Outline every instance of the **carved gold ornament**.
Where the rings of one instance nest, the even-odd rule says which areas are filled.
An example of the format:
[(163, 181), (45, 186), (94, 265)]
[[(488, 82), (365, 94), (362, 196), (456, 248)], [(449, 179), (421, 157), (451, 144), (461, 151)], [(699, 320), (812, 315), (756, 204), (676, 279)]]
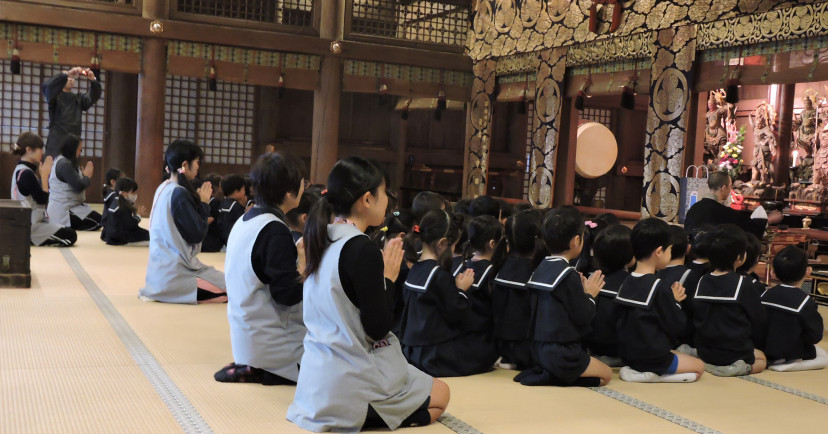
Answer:
[(679, 117), (684, 111), (689, 95), (689, 91), (686, 79), (683, 73), (675, 68), (668, 68), (659, 76), (654, 86), (653, 104), (655, 112), (660, 119), (665, 122), (669, 122)]

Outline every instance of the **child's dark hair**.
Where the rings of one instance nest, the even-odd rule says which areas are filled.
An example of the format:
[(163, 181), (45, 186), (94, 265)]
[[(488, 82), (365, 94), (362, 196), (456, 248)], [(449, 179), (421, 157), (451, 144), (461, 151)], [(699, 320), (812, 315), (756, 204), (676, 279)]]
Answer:
[(381, 227), (372, 234), (372, 238), (380, 248), (384, 248), (386, 241), (396, 237), (400, 234), (408, 234), (416, 223), (413, 214), (410, 210), (404, 209), (402, 210), (396, 210), (388, 214)]
[(773, 260), (773, 271), (781, 283), (790, 285), (798, 282), (804, 278), (807, 272), (808, 262), (807, 254), (801, 249), (793, 245), (789, 245), (777, 253)]
[(366, 193), (378, 194), (379, 187), (385, 183), (385, 175), (379, 167), (363, 158), (355, 156), (337, 161), (327, 179), (327, 191), (313, 206), (306, 222), (304, 233), (306, 260), (305, 277), (309, 276), (318, 271), (324, 252), (330, 243), (327, 227), (334, 215), (349, 216), (354, 203)]
[(575, 236), (583, 237), (585, 229), (582, 216), (578, 211), (559, 207), (548, 212), (545, 217), (541, 229), (543, 240), (550, 253), (554, 254), (564, 252), (570, 249), (570, 242)]
[(453, 208), (455, 215), (469, 215), (469, 210), (472, 200), (467, 198), (459, 199), (455, 204)]
[[(255, 195), (256, 194), (252, 184), (252, 179), (250, 175), (244, 175), (245, 187), (245, 195), (248, 200), (254, 199)], [(299, 160), (301, 167), (304, 167), (304, 163)], [(298, 193), (298, 189), (297, 191), (294, 193)]]
[(533, 258), (533, 269), (542, 258), (545, 251), (542, 247), (542, 241), (540, 241), (540, 234), (542, 219), (542, 215), (538, 210), (528, 209), (516, 213), (507, 219), (505, 226), (505, 236), (507, 244), (509, 248), (509, 253), (517, 256)]
[(40, 149), (45, 146), (42, 138), (36, 134), (28, 131), (20, 134), (16, 142), (12, 152), (14, 155), (23, 156), (26, 152), (26, 148), (36, 149)]
[(470, 205), (469, 209), (469, 213), (473, 218), (481, 215), (489, 215), (498, 219), (500, 218), (501, 206), (499, 201), (492, 197), (483, 195), (485, 196), (480, 196), (474, 199)]
[(222, 180), (222, 176), (218, 174), (213, 172), (208, 174), (204, 178), (206, 182), (210, 182), (212, 186), (214, 196), (223, 191), (221, 186)]
[(683, 258), (687, 255), (687, 249), (689, 244), (689, 240), (687, 232), (683, 227), (675, 225), (670, 225), (669, 229), (670, 231), (670, 245), (672, 246), (671, 253), (671, 261)]
[(745, 252), (745, 261), (742, 266), (738, 267), (736, 271), (747, 273), (757, 264), (762, 252), (762, 248), (760, 240), (752, 233), (748, 232), (745, 232), (746, 247)]
[(132, 178), (126, 177), (121, 177), (116, 180), (115, 191), (118, 195), (119, 206), (128, 209), (132, 213), (138, 212), (133, 204), (122, 195), (119, 193), (124, 192), (128, 192), (130, 193), (138, 190), (138, 184)]
[(104, 186), (110, 186), (110, 181), (116, 181), (124, 175), (122, 170), (113, 167), (108, 169), (105, 173), (104, 178)]
[(631, 239), (635, 260), (639, 261), (647, 259), (660, 247), (665, 250), (670, 246), (670, 231), (669, 224), (657, 218), (652, 217), (641, 220), (632, 228)]
[(444, 208), (445, 204), (445, 199), (437, 193), (429, 191), (422, 191), (417, 193), (413, 199), (411, 211), (412, 211), (417, 221), (420, 221), (425, 215), (427, 213), (432, 210), (440, 210)]
[(77, 169), (79, 166), (77, 151), (81, 144), (81, 139), (77, 136), (73, 134), (70, 134), (65, 137), (61, 147), (61, 155), (71, 163), (73, 167)]
[(634, 258), (633, 248), (631, 238), (632, 231), (628, 226), (617, 224), (608, 227), (598, 233), (592, 246), (597, 267), (605, 274), (612, 273), (624, 269), (627, 264)]
[(577, 271), (586, 275), (596, 270), (592, 261), (592, 255), (593, 243), (596, 237), (602, 230), (606, 228), (606, 224), (602, 221), (588, 220), (585, 223), (585, 229), (583, 237), (583, 247), (575, 263), (576, 272)]
[(530, 203), (526, 202), (521, 202), (514, 204), (512, 207), (511, 214), (509, 215), (514, 215), (522, 211), (534, 209), (532, 205)]
[(620, 224), (620, 220), (615, 214), (609, 213), (602, 213), (594, 218), (593, 221), (600, 221), (604, 222), (607, 227)]
[(491, 261), (495, 269), (499, 269), (499, 267), (506, 254), (506, 243), (503, 237), (503, 226), (497, 218), (487, 215), (482, 215), (473, 218), (467, 225), (468, 237), (468, 244), (465, 248), (465, 257), (470, 257), (473, 252), (485, 252), (488, 250), (490, 241), (494, 240), (495, 244)]
[(313, 206), (321, 197), (321, 193), (320, 189), (310, 187), (304, 191), (296, 208), (289, 211), (285, 214), (287, 222), (290, 226), (296, 227), (301, 225), (300, 217), (304, 214), (308, 214)]
[(692, 230), (689, 235), (691, 247), (691, 251), (692, 259), (708, 259), (708, 255), (707, 250), (709, 246), (709, 239), (708, 234), (715, 228), (710, 225), (702, 225)]
[[(302, 186), (304, 163), (298, 158), (290, 154), (279, 152), (263, 154), (258, 158), (251, 169), (250, 176), (250, 184), (255, 196), (254, 200), (259, 206), (268, 207), (276, 207), (282, 204), (287, 193), (298, 195)], [(225, 189), (225, 195), (230, 194), (239, 189), (246, 189), (248, 184), (242, 176), (232, 175), (225, 178), (222, 182), (223, 191), (226, 182), (233, 178), (233, 190)]]
[(743, 230), (737, 226), (732, 224), (724, 224), (716, 227), (705, 235), (705, 240), (708, 244), (705, 248), (708, 258), (713, 270), (734, 270), (734, 265), (738, 259), (744, 255), (746, 251), (746, 239)]
[[(246, 186), (245, 179), (241, 175), (235, 174), (230, 174), (221, 179), (220, 184), (222, 193), (227, 197), (239, 190), (245, 190)], [(205, 181), (210, 181), (209, 176)]]
[[(165, 161), (170, 174), (176, 173), (182, 168), (184, 163), (187, 162), (190, 164), (197, 159), (203, 159), (203, 152), (201, 148), (192, 141), (183, 139), (178, 139), (168, 145), (164, 155)], [(178, 175), (178, 184), (187, 190), (191, 195), (196, 203), (200, 202), (200, 198), (192, 184), (183, 176)]]
[(438, 256), (438, 265), (446, 271), (450, 271), (452, 260), (452, 251), (451, 246), (457, 242), (460, 234), (460, 227), (457, 220), (451, 212), (443, 210), (431, 210), (425, 215), (416, 229), (411, 231), (403, 240), (405, 255), (405, 260), (411, 262), (416, 262), (420, 259), (416, 253), (418, 242), (422, 244), (423, 247), (427, 246), (436, 253), (437, 249), (437, 243), (443, 238), (447, 239), (447, 248)]
[(459, 255), (466, 259), (464, 252), (464, 249), (468, 241), (468, 224), (471, 220), (471, 216), (467, 214), (453, 214), (458, 224), (460, 232), (457, 242), (454, 249), (454, 254)]
[(497, 199), (499, 203), (500, 207), (500, 214), (498, 218), (502, 220), (506, 219), (511, 216), (513, 212), (513, 208), (511, 204), (502, 199)]

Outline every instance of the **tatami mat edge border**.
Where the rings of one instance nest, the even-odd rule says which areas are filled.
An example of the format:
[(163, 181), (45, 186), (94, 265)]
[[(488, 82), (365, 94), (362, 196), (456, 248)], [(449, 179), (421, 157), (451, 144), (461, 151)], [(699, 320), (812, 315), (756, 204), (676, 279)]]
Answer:
[(457, 433), (466, 434), (483, 434), (482, 432), (474, 428), (465, 422), (448, 413), (444, 413), (437, 421)]
[(749, 375), (738, 377), (738, 378), (764, 386), (800, 397), (811, 400), (824, 405), (828, 405), (828, 398), (817, 395), (797, 389), (787, 386), (765, 380), (754, 376)]
[(589, 388), (589, 389), (633, 407), (641, 410), (698, 433), (711, 434), (721, 434), (720, 432), (689, 419), (685, 418), (661, 408), (606, 387)]
[(170, 411), (183, 430), (188, 433), (209, 433), (213, 432), (207, 423), (172, 380), (152, 354), (106, 296), (83, 268), (69, 248), (61, 248), (60, 250), (70, 267), (111, 326), (134, 360)]

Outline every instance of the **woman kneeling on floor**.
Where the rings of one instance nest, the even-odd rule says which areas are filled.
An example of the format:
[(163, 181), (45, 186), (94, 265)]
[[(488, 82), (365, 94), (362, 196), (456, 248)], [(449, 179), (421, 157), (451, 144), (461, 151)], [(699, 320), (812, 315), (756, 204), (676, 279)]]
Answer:
[(298, 378), (306, 329), (302, 320), (302, 307), (304, 260), (304, 249), (302, 243), (294, 244), (290, 229), (285, 222), (285, 214), (298, 206), (304, 190), (303, 163), (296, 156), (280, 153), (269, 153), (260, 157), (251, 169), (251, 178), (256, 204), (235, 222), (228, 238), (225, 266), (227, 272), (228, 316), (234, 361), (216, 373), (213, 378), (221, 382), (253, 382), (267, 385), (294, 384)]
[(427, 425), (439, 418), (448, 404), (449, 390), (446, 384), (409, 365), (402, 353), (398, 338), (390, 331), (393, 324), (393, 313), (386, 288), (392, 288), (399, 272), (403, 254), (400, 239), (391, 240), (383, 252), (363, 232), (370, 226), (380, 226), (384, 219), (388, 202), (386, 177), (376, 165), (358, 156), (338, 161), (327, 179), (327, 189), (311, 211), (306, 223), (304, 239), (307, 263), (303, 299), (303, 317), (308, 331), (304, 339), (304, 351), (294, 400), (288, 410), (287, 418), (301, 427), (313, 431), (356, 431), (362, 428), (386, 426), (393, 429), (403, 426)]
[(145, 301), (192, 304), (200, 303), (227, 302), (224, 273), (200, 262), (197, 257), (207, 230), (208, 204), (212, 190), (211, 183), (204, 183), (197, 192), (189, 182), (196, 177), (203, 152), (200, 147), (188, 140), (175, 140), (166, 150), (165, 159), (170, 176), (170, 180), (160, 185), (156, 191), (150, 216), (150, 244), (145, 287), (139, 291), (139, 298)]
[(50, 221), (61, 226), (69, 226), (76, 230), (93, 231), (100, 228), (101, 214), (93, 210), (85, 202), (85, 191), (90, 185), (90, 179), (93, 174), (93, 165), (90, 160), (81, 170), (78, 158), (83, 150), (83, 144), (77, 136), (70, 134), (65, 139), (61, 149), (61, 154), (54, 161), (54, 167), (49, 178), (50, 195), (47, 211)]

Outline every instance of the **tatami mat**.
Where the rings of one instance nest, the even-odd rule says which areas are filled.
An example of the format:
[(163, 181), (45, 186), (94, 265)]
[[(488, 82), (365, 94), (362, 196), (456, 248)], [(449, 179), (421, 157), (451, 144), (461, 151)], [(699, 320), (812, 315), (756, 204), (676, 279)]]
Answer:
[[(33, 257), (34, 288), (27, 290), (0, 290), (0, 400), (0, 432), (177, 432), (180, 428), (56, 248), (34, 248)], [(511, 381), (516, 372), (498, 370), (473, 377), (447, 379), (452, 396), (448, 412), (473, 428), (484, 433), (601, 432), (689, 432), (684, 427), (637, 407), (646, 407), (653, 413), (669, 414), (702, 427), (723, 432), (821, 431), (826, 405), (736, 378), (724, 379), (706, 375), (696, 384), (632, 384), (615, 379), (602, 394), (590, 389), (522, 386)], [(295, 388), (214, 382), (212, 374), (232, 359), (225, 305), (184, 306), (141, 302), (136, 298), (146, 270), (147, 248), (108, 247), (98, 239), (99, 233), (82, 233), (77, 245), (69, 250), (189, 401), (215, 432), (300, 432), (284, 417)], [(828, 370), (802, 373), (761, 373), (759, 378), (821, 396), (828, 396)], [(200, 254), (202, 261), (223, 270), (224, 253)], [(452, 432), (441, 423), (409, 432)], [(622, 396), (620, 401), (604, 395)]]

